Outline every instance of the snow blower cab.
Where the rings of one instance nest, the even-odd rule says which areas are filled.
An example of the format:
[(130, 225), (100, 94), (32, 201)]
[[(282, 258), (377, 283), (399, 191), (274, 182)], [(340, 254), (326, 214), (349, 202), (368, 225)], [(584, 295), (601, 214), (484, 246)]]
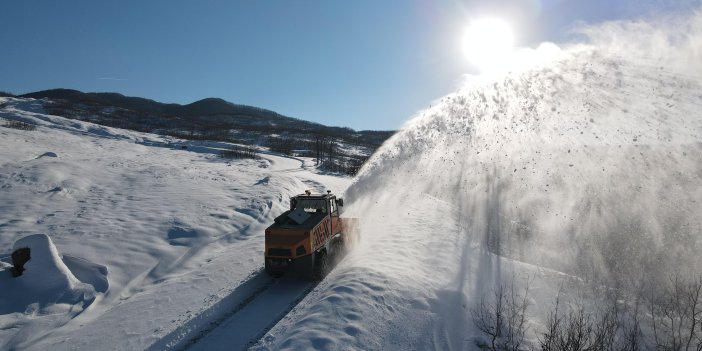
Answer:
[(312, 194), (309, 190), (302, 194), (290, 198), (290, 209), (276, 218), (274, 223), (265, 230), (265, 270), (269, 274), (278, 276), (287, 271), (291, 271), (299, 275), (313, 279), (318, 279), (324, 276), (329, 268), (329, 258), (339, 253), (352, 239), (352, 230), (355, 225), (355, 219), (340, 217), (340, 209), (343, 205), (343, 199), (337, 197), (329, 191), (325, 194)]

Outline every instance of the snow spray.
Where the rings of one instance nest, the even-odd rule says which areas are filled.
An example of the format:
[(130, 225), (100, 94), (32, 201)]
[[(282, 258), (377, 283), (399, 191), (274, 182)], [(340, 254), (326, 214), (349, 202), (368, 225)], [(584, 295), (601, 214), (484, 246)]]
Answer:
[[(422, 216), (443, 216), (426, 199), (443, 202), (459, 217), (458, 229), (466, 239), (462, 244), (482, 248), (499, 255), (560, 270), (596, 282), (628, 286), (665, 279), (672, 273), (688, 275), (702, 273), (702, 88), (702, 12), (686, 16), (638, 22), (613, 22), (581, 29), (588, 42), (559, 47), (549, 44), (524, 53), (524, 61), (546, 53), (547, 58), (497, 77), (467, 77), (464, 86), (413, 118), (371, 158), (347, 192), (348, 212), (364, 219), (363, 241), (371, 246), (381, 237), (397, 236), (398, 250), (402, 250), (401, 233), (377, 230), (377, 224), (406, 220), (409, 215), (420, 223)], [(421, 211), (410, 213), (405, 209), (410, 203)], [(425, 251), (422, 256), (439, 255)]]

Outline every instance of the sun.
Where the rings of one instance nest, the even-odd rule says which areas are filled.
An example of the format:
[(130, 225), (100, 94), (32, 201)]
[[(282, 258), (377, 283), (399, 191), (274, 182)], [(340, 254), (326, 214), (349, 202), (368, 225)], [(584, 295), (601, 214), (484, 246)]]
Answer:
[(514, 36), (512, 30), (507, 22), (494, 18), (483, 18), (472, 22), (467, 29), (463, 38), (463, 50), (470, 63), (475, 66), (483, 72), (499, 70), (506, 68), (507, 63), (513, 50), (514, 42)]

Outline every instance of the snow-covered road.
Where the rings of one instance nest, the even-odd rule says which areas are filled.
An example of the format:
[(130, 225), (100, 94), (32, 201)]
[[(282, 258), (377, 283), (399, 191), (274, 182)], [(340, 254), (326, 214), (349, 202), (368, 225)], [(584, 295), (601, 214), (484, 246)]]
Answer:
[[(190, 350), (242, 350), (255, 343), (292, 309), (303, 298), (314, 288), (316, 284), (289, 277), (274, 278), (266, 277), (266, 282), (260, 290), (256, 290), (253, 294), (245, 299), (231, 311), (231, 315), (199, 339), (192, 340), (191, 344), (185, 346)], [(267, 274), (263, 272), (251, 279), (259, 279)]]

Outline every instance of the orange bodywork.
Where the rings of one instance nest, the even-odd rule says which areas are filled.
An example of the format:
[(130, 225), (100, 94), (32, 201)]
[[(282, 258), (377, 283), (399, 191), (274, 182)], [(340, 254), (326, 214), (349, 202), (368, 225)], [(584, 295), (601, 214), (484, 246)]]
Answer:
[(341, 233), (342, 226), (340, 217), (328, 215), (315, 226), (311, 228), (291, 228), (269, 227), (265, 233), (265, 247), (266, 257), (287, 258), (295, 258), (308, 255), (325, 245), (334, 235)]
[(290, 198), (290, 209), (275, 218), (275, 222), (268, 227), (265, 232), (265, 268), (268, 273), (274, 275), (286, 271), (292, 270), (309, 277), (320, 276), (324, 269), (327, 256), (335, 254), (353, 240), (349, 234), (354, 227), (355, 219), (340, 217), (340, 206), (343, 206), (343, 199), (338, 199), (332, 193), (322, 194), (307, 193)]

